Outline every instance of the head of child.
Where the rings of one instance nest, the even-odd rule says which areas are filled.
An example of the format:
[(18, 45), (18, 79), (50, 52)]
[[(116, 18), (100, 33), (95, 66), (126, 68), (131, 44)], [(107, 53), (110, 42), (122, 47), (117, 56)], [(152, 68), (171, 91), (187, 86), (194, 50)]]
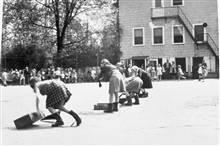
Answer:
[(110, 64), (110, 63), (107, 59), (103, 59), (101, 62), (101, 66), (111, 65)]
[(178, 68), (181, 68), (181, 65), (178, 65)]
[(34, 88), (36, 83), (40, 81), (39, 78), (35, 77), (33, 77), (31, 78), (29, 83), (31, 88), (34, 89), (34, 93), (35, 92), (35, 88)]
[(140, 68), (136, 66), (132, 66), (131, 69), (131, 73), (134, 77), (135, 76), (138, 74), (139, 69)]

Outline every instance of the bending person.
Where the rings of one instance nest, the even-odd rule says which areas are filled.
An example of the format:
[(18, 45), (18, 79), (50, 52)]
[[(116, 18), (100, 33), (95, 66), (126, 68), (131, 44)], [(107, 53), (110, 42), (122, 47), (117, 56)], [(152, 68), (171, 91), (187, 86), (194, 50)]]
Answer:
[(47, 95), (46, 103), (46, 107), (52, 114), (52, 115), (56, 120), (55, 124), (52, 125), (52, 127), (57, 127), (63, 125), (64, 125), (64, 123), (58, 112), (56, 112), (56, 109), (60, 109), (59, 110), (69, 114), (76, 120), (77, 127), (78, 126), (82, 123), (80, 122), (82, 122), (80, 117), (73, 111), (66, 108), (65, 107), (65, 103), (68, 102), (71, 96), (72, 95), (63, 82), (57, 79), (46, 80), (44, 81), (39, 81), (39, 79), (35, 77), (32, 77), (30, 81), (30, 85), (36, 94), (36, 104), (37, 112), (40, 113), (39, 106), (39, 98), (40, 94), (43, 95)]
[[(109, 100), (108, 109), (103, 112), (109, 113), (112, 113), (114, 111), (118, 111), (118, 103), (119, 101), (118, 92), (126, 92), (125, 85), (122, 74), (119, 71), (116, 66), (112, 65), (107, 59), (103, 59), (101, 62), (101, 72), (98, 77), (99, 85), (100, 88), (101, 86), (101, 82), (100, 82), (105, 74), (107, 74), (109, 78), (110, 76), (109, 83)], [(113, 96), (115, 96), (115, 101), (113, 104)]]
[(138, 72), (139, 68), (136, 66), (132, 66), (131, 69), (131, 76), (127, 78), (125, 78), (126, 90), (130, 95), (125, 97), (127, 98), (127, 103), (124, 105), (129, 106), (133, 105), (132, 104), (132, 100), (131, 98), (133, 97), (135, 98), (135, 102), (133, 104), (140, 104), (139, 100), (139, 96), (138, 95), (139, 91), (141, 88), (143, 84), (143, 82), (139, 76), (138, 77)]
[[(142, 79), (143, 83), (143, 84), (140, 91), (142, 91), (143, 95), (142, 93), (142, 96), (147, 97), (148, 97), (148, 91), (147, 93), (145, 89), (148, 89), (153, 88), (151, 79), (147, 72), (144, 70), (140, 68), (139, 68), (138, 72), (138, 76)], [(140, 95), (140, 92), (139, 93)]]

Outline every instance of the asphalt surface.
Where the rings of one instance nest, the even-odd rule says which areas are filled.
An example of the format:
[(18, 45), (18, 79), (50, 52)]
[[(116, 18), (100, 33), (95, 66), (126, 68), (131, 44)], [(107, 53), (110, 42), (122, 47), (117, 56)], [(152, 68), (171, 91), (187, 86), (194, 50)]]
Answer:
[[(204, 82), (199, 82), (196, 80), (182, 80), (179, 82), (176, 80), (169, 81), (153, 82), (153, 89), (148, 90), (149, 98), (140, 98), (140, 105), (134, 105), (131, 107), (120, 107), (118, 112), (109, 114), (99, 110), (93, 110), (95, 103), (108, 103), (108, 83), (103, 83), (103, 87), (99, 88), (97, 83), (85, 83), (67, 84), (67, 86), (73, 94), (70, 100), (66, 105), (67, 108), (76, 111), (82, 119), (82, 123), (79, 127), (74, 126), (70, 126), (74, 121), (70, 115), (63, 113), (61, 115), (65, 123), (63, 127), (52, 128), (51, 123), (47, 123), (39, 121), (29, 128), (17, 130), (13, 121), (18, 118), (28, 113), (36, 111), (35, 104), (35, 95), (29, 86), (10, 86), (6, 87), (0, 86), (1, 90), (1, 144), (4, 145), (91, 145), (219, 145), (219, 79), (208, 79)], [(45, 97), (41, 97), (40, 107), (47, 116), (49, 113), (45, 107)]]

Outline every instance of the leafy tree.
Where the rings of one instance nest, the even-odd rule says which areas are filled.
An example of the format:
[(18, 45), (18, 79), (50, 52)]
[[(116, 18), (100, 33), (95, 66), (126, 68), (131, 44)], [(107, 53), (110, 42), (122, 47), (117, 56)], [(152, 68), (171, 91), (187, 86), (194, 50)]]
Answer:
[(27, 46), (19, 45), (17, 45), (10, 51), (6, 53), (5, 57), (4, 57), (2, 62), (4, 62), (4, 63), (3, 67), (6, 68), (11, 69), (9, 68), (23, 69), (27, 66), (31, 68), (34, 68), (39, 69), (43, 67), (45, 67), (47, 59), (44, 50), (40, 49), (35, 49), (38, 47), (34, 45)]

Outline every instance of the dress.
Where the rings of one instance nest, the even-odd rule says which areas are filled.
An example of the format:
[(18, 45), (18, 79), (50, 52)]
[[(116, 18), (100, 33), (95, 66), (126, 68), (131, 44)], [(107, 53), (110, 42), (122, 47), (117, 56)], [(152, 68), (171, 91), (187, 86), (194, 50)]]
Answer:
[(126, 91), (129, 92), (133, 92), (138, 93), (141, 88), (143, 84), (143, 82), (140, 77), (136, 76), (134, 77), (132, 77), (125, 79), (128, 80), (126, 84)]
[(143, 83), (143, 84), (141, 88), (153, 88), (151, 79), (148, 74), (147, 72), (142, 69), (140, 69), (138, 73), (138, 76), (142, 79)]
[(157, 73), (158, 77), (160, 75), (162, 75), (162, 67), (158, 67), (157, 69)]
[(125, 86), (125, 85), (122, 74), (119, 71), (116, 67), (117, 66), (111, 65), (107, 65), (101, 68), (101, 74), (100, 72), (99, 77), (100, 79), (103, 75), (106, 79), (105, 79), (106, 81), (109, 77), (110, 78), (109, 81), (109, 94), (112, 94), (116, 92), (124, 92), (126, 91)]
[(58, 80), (53, 80), (47, 80), (40, 82), (36, 85), (39, 87), (41, 95), (47, 95), (46, 104), (46, 108), (51, 107), (58, 109), (61, 102), (62, 101), (63, 101), (64, 99), (65, 103), (69, 100), (71, 95), (72, 95), (63, 82)]

